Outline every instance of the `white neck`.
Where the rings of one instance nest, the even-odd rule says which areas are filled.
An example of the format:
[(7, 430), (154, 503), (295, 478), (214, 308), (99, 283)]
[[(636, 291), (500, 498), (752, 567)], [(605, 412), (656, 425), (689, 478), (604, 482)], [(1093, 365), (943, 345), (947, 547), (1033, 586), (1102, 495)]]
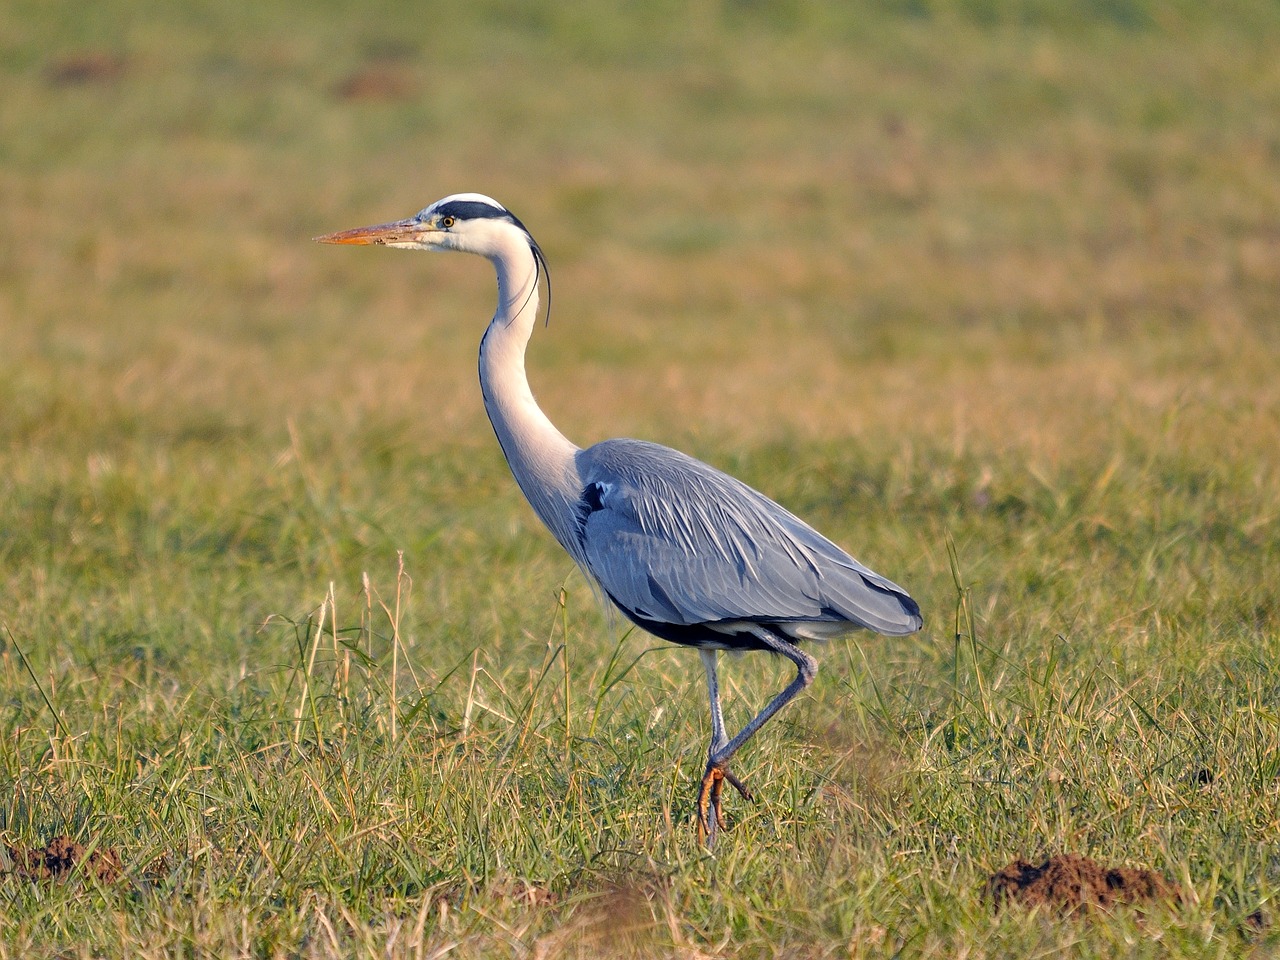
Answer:
[(498, 275), (498, 307), (480, 345), (479, 375), (486, 411), (516, 480), (536, 514), (571, 555), (578, 557), (576, 522), (573, 506), (582, 491), (574, 457), (579, 448), (563, 436), (537, 405), (526, 377), (524, 354), (538, 316), (537, 266), (527, 241), (513, 232), (489, 255)]

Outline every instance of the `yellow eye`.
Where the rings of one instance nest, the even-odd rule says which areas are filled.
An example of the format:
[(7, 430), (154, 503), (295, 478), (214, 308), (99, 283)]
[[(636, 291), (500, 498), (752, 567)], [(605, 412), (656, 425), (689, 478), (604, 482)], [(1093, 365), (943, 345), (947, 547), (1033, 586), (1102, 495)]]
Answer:
[(440, 225), (445, 229), (449, 229), (453, 227), (456, 221), (454, 217), (450, 216), (445, 216), (440, 221)]

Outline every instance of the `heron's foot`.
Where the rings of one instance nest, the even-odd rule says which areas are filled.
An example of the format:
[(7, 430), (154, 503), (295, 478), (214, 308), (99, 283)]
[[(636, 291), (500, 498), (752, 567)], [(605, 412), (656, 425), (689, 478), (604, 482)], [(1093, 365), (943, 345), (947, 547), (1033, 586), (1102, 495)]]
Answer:
[(743, 782), (732, 773), (727, 766), (709, 763), (700, 788), (698, 799), (697, 821), (699, 840), (708, 849), (712, 847), (719, 830), (726, 827), (722, 809), (722, 794), (724, 783), (729, 782), (745, 800), (752, 801), (752, 795)]

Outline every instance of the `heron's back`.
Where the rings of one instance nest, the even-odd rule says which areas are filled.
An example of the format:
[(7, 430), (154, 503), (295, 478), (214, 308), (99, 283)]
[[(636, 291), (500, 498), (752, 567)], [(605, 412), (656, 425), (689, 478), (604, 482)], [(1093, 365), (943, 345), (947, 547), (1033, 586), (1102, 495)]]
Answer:
[(820, 639), (863, 628), (889, 635), (911, 634), (922, 626), (919, 608), (905, 590), (865, 566), (787, 510), (735, 478), (670, 448), (635, 440), (607, 440), (577, 454), (584, 487), (578, 508), (580, 561), (618, 607), (642, 627), (671, 641), (699, 646), (754, 647), (747, 624), (769, 624), (793, 639)]

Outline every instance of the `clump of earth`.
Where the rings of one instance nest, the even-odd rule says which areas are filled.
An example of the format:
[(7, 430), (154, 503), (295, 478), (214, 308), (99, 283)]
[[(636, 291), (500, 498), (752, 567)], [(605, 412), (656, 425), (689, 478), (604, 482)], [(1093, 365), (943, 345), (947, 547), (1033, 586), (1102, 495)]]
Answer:
[(987, 884), (987, 897), (997, 911), (1011, 903), (1027, 907), (1044, 906), (1062, 914), (1081, 914), (1093, 909), (1108, 909), (1120, 905), (1138, 905), (1146, 903), (1179, 904), (1182, 900), (1182, 888), (1155, 871), (1140, 868), (1104, 866), (1089, 858), (1073, 854), (1057, 854), (1036, 866), (1023, 859), (1015, 860), (991, 876)]
[(50, 840), (43, 848), (4, 845), (0, 850), (0, 879), (7, 876), (39, 882), (61, 879), (78, 870), (82, 876), (92, 877), (104, 883), (113, 883), (122, 876), (122, 864), (119, 854), (112, 848), (99, 846), (92, 850), (64, 835), (59, 835)]

